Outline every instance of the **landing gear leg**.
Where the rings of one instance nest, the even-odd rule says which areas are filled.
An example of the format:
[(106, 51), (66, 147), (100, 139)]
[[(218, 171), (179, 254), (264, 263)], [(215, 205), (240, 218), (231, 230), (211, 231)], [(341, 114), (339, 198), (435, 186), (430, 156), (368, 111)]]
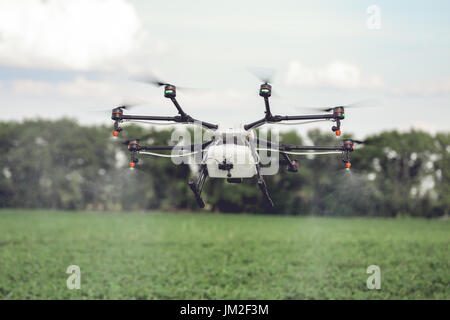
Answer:
[(268, 203), (271, 207), (274, 207), (274, 204), (271, 198), (270, 197), (266, 184), (261, 174), (259, 165), (256, 166), (257, 169), (258, 181), (257, 181), (259, 189), (260, 189), (262, 193), (264, 198)]
[(201, 196), (201, 193), (206, 179), (208, 175), (207, 169), (206, 165), (202, 165), (201, 168), (199, 176), (195, 182), (193, 179), (189, 179), (188, 183), (196, 198), (196, 200), (198, 204), (201, 208), (205, 208), (205, 204)]

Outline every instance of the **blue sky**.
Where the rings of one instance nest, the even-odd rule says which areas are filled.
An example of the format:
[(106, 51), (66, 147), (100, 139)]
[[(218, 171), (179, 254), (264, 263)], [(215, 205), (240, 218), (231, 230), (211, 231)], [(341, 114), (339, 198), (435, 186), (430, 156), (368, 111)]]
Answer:
[[(134, 76), (152, 73), (177, 84), (206, 89), (180, 95), (179, 101), (192, 116), (229, 126), (256, 120), (263, 115), (263, 104), (257, 93), (259, 83), (246, 69), (255, 66), (277, 69), (273, 84), (280, 96), (273, 99), (273, 112), (279, 114), (299, 114), (302, 106), (329, 106), (373, 98), (380, 107), (350, 110), (343, 129), (362, 136), (386, 129), (408, 130), (413, 127), (433, 132), (448, 130), (450, 91), (450, 1), (194, 1), (58, 0), (34, 0), (12, 1), (0, 0), (0, 98), (4, 105), (3, 118), (17, 120), (37, 116), (43, 118), (75, 117), (82, 123), (110, 123), (108, 114), (96, 111), (109, 108), (126, 100), (144, 100), (148, 102), (135, 111), (150, 114), (174, 114), (175, 110), (163, 99), (162, 90), (127, 80)], [(373, 31), (367, 27), (367, 8), (375, 4), (380, 10), (381, 28)]]

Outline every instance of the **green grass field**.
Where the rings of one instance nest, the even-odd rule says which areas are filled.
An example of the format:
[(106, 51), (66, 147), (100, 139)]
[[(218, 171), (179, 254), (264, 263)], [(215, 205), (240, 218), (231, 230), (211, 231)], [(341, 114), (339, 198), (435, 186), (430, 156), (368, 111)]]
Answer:
[[(93, 213), (4, 210), (0, 212), (0, 298), (5, 299), (423, 299), (450, 299), (449, 247), (450, 225), (447, 221), (402, 219), (324, 218), (282, 217), (252, 215), (108, 213)], [(71, 264), (79, 265), (82, 274), (80, 290), (69, 290), (66, 286), (66, 268)], [(368, 290), (366, 268), (373, 264), (381, 267), (381, 290)]]

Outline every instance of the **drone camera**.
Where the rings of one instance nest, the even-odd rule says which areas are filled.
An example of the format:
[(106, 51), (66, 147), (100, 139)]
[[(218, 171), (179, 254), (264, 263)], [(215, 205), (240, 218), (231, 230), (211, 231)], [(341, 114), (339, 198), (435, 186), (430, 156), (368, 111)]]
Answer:
[(271, 96), (271, 92), (272, 88), (270, 84), (266, 83), (265, 83), (260, 86), (260, 90), (259, 95), (263, 97), (267, 97), (267, 98)]
[(166, 85), (164, 89), (164, 96), (167, 98), (175, 98), (176, 96), (176, 87), (172, 85)]
[(231, 175), (230, 170), (234, 167), (232, 163), (227, 163), (226, 159), (225, 158), (223, 162), (218, 164), (218, 169), (221, 170), (228, 171), (227, 177), (230, 178), (231, 178)]

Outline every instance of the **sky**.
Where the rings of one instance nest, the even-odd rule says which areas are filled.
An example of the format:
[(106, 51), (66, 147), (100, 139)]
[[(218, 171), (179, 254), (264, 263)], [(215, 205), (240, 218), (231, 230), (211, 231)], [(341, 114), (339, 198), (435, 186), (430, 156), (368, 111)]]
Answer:
[[(431, 132), (448, 131), (450, 112), (450, 2), (445, 0), (425, 1), (352, 1), (252, 1), (230, 1), (66, 0), (0, 0), (0, 98), (3, 120), (75, 118), (80, 124), (111, 123), (109, 110), (125, 102), (142, 102), (131, 113), (154, 115), (175, 115), (176, 111), (161, 89), (133, 80), (153, 74), (166, 82), (199, 89), (178, 92), (178, 100), (187, 113), (199, 119), (229, 127), (252, 122), (264, 116), (264, 104), (258, 93), (260, 81), (247, 70), (275, 70), (272, 85), (277, 95), (271, 99), (272, 114), (295, 115), (312, 112), (305, 107), (328, 107), (366, 101), (365, 108), (348, 109), (341, 129), (362, 137), (384, 130), (409, 130), (413, 128)], [(317, 125), (288, 126), (302, 131)], [(319, 124), (324, 130), (332, 127), (327, 124)], [(287, 126), (269, 125), (283, 130)]]

